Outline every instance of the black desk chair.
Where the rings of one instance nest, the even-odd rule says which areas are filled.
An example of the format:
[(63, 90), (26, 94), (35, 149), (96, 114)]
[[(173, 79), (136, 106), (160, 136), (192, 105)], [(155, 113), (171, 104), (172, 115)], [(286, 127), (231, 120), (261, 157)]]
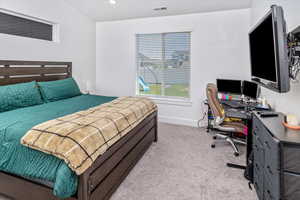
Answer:
[[(220, 139), (225, 141), (229, 143), (232, 147), (234, 151), (234, 155), (237, 156), (240, 154), (236, 144), (246, 144), (246, 142), (236, 137), (234, 137), (238, 134), (244, 134), (246, 135), (248, 131), (246, 125), (245, 125), (241, 122), (233, 122), (229, 120), (226, 118), (226, 114), (224, 109), (222, 105), (219, 101), (218, 98), (218, 92), (217, 88), (215, 84), (208, 84), (207, 87), (206, 91), (208, 103), (209, 107), (210, 107), (213, 118), (210, 123), (211, 127), (219, 133), (215, 133), (213, 137), (215, 140)], [(215, 149), (215, 142), (210, 146)]]

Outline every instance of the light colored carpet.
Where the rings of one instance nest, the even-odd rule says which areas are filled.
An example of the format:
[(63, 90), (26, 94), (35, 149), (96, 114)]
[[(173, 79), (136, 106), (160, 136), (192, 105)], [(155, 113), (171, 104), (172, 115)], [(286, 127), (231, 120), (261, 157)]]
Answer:
[(226, 167), (226, 162), (233, 162), (239, 164), (244, 164), (245, 160), (245, 147), (241, 148), (242, 155), (237, 158), (233, 156), (233, 152), (230, 146), (225, 143), (218, 143), (216, 149), (211, 149), (210, 146), (212, 140), (211, 136), (206, 133), (204, 129), (200, 129), (182, 126), (178, 126), (166, 124), (159, 124), (159, 141), (150, 148), (129, 175), (112, 197), (112, 200), (257, 200), (255, 192), (249, 190), (247, 182), (243, 177), (243, 171)]

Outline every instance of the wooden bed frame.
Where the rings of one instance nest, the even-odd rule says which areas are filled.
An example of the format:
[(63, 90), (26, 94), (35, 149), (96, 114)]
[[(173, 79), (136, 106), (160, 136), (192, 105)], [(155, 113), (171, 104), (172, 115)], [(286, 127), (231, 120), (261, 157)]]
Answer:
[[(66, 200), (106, 200), (110, 198), (114, 191), (115, 191), (153, 142), (157, 142), (157, 111), (146, 118), (125, 136), (112, 146), (103, 155), (99, 157), (87, 171), (79, 177), (79, 184), (77, 194), (73, 197)], [(33, 61), (0, 61), (0, 85), (6, 85), (34, 81), (47, 81), (58, 80), (72, 77), (72, 62), (55, 62)], [(0, 171), (0, 194), (19, 200), (60, 200), (52, 194), (52, 188), (36, 182), (25, 179), (15, 175)]]

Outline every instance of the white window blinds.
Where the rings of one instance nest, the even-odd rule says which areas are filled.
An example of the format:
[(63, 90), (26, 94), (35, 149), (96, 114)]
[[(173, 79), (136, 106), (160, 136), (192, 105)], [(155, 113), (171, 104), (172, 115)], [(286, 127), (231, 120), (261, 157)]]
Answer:
[(181, 32), (177, 33), (147, 34), (137, 34), (137, 55), (138, 75), (137, 79), (139, 88), (138, 90), (138, 94), (143, 95), (189, 98), (190, 75), (191, 63), (190, 65), (191, 37), (191, 32)]

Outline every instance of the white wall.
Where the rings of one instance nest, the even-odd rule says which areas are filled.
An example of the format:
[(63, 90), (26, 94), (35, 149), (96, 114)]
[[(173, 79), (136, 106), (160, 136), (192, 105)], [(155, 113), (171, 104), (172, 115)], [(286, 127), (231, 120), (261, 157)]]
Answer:
[(136, 83), (136, 61), (135, 34), (142, 33), (150, 33), (192, 31), (192, 51), (191, 60), (192, 64), (191, 81), (191, 105), (182, 106), (165, 104), (159, 104), (159, 118), (161, 121), (177, 123), (195, 126), (202, 113), (201, 107), (201, 103), (205, 98), (205, 90), (207, 82), (215, 82), (215, 79), (219, 77), (223, 78), (242, 79), (248, 78), (250, 73), (248, 39), (248, 32), (250, 25), (250, 9), (238, 10), (226, 11), (187, 15), (129, 20), (109, 22), (98, 22), (96, 28), (97, 39), (96, 56), (96, 74), (97, 78), (96, 83), (96, 88), (100, 94), (117, 96), (130, 95), (135, 95)]
[(34, 60), (57, 61), (69, 61), (73, 62), (73, 68), (74, 76), (80, 84), (82, 89), (85, 89), (86, 80), (90, 80), (93, 85), (95, 82), (95, 50), (96, 46), (95, 41), (95, 22), (80, 13), (62, 0), (10, 0), (0, 0), (0, 8), (6, 9), (31, 16), (58, 23), (60, 26), (60, 42), (58, 43), (32, 39), (22, 37), (0, 34), (0, 59), (11, 60)]
[[(266, 14), (270, 8), (271, 4), (276, 4), (282, 6), (284, 10), (285, 14), (285, 19), (286, 17), (288, 32), (300, 25), (300, 13), (299, 15), (300, 7), (300, 0), (252, 0), (251, 17), (251, 24), (254, 25), (258, 22), (258, 20)], [(299, 104), (300, 94), (300, 83), (292, 83), (290, 92), (286, 94), (278, 94), (269, 90), (265, 89), (262, 90), (262, 95), (266, 97), (275, 108), (278, 112), (279, 111), (286, 113), (296, 114), (300, 119), (300, 108)]]

